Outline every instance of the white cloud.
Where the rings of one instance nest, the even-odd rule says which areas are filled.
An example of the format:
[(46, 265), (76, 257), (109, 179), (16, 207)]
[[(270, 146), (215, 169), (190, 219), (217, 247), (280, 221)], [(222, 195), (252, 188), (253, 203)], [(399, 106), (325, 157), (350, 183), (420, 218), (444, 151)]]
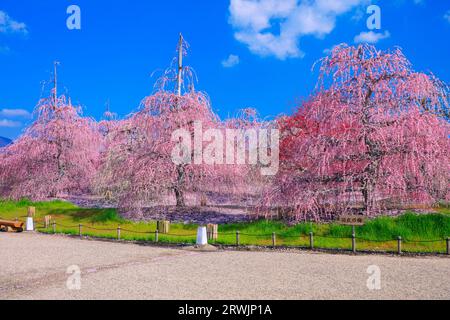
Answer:
[(448, 10), (444, 16), (444, 19), (448, 21), (446, 22), (449, 22), (450, 24), (450, 10)]
[(385, 31), (384, 33), (378, 33), (371, 31), (367, 31), (369, 32), (362, 32), (354, 37), (354, 42), (357, 43), (369, 43), (374, 44), (383, 39), (389, 38), (391, 36), (390, 35), (389, 31)]
[(27, 34), (28, 32), (27, 28), (25, 23), (21, 22), (19, 22), (13, 19), (5, 12), (0, 10), (0, 33), (18, 33)]
[(11, 118), (14, 117), (31, 118), (31, 114), (29, 111), (22, 109), (3, 109), (1, 110), (0, 111), (0, 116)]
[(239, 56), (231, 54), (230, 54), (228, 58), (222, 61), (222, 66), (226, 68), (230, 68), (235, 66), (239, 64), (240, 63), (240, 59)]
[(334, 30), (338, 16), (348, 12), (366, 2), (367, 0), (251, 0), (231, 0), (229, 9), (230, 13), (230, 23), (236, 31), (234, 35), (237, 40), (247, 45), (253, 53), (263, 56), (274, 56), (280, 59), (285, 59), (291, 57), (302, 57), (304, 54), (300, 48), (300, 38), (309, 35), (318, 38), (322, 38)]
[(366, 15), (366, 11), (361, 8), (357, 8), (353, 14), (351, 18), (352, 21), (356, 22), (360, 22)]
[(21, 123), (17, 121), (13, 121), (5, 119), (0, 119), (0, 127), (12, 128), (16, 127), (20, 127), (22, 125)]

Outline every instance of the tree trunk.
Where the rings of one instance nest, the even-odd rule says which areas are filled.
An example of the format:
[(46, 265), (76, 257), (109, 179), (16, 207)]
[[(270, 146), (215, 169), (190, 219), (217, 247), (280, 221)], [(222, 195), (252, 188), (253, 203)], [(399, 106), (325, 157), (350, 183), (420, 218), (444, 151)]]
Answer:
[(183, 207), (185, 206), (184, 197), (184, 193), (180, 188), (176, 187), (175, 186), (174, 190), (176, 198), (176, 206), (179, 207)]
[(380, 161), (381, 163), (381, 156), (379, 151), (376, 145), (372, 140), (366, 139), (366, 144), (369, 150), (370, 162), (366, 168), (364, 173), (364, 177), (362, 183), (362, 193), (364, 197), (364, 205), (367, 216), (371, 211), (375, 206), (375, 191), (377, 183)]
[(366, 146), (369, 163), (365, 169), (361, 187), (364, 200), (364, 209), (367, 215), (370, 215), (371, 210), (375, 207), (375, 191), (380, 162), (382, 157), (382, 153), (376, 141), (372, 140), (371, 134), (374, 130), (370, 110), (370, 98), (374, 91), (369, 87), (368, 91), (367, 91), (363, 105), (362, 118), (362, 122), (364, 129), (364, 142)]
[(184, 191), (185, 171), (183, 166), (179, 165), (178, 167), (177, 165), (177, 182), (175, 188), (174, 186), (174, 191), (176, 199), (176, 206), (179, 207), (184, 207), (185, 205), (184, 195)]
[(366, 211), (366, 214), (369, 215), (374, 206), (375, 201), (374, 200), (374, 196), (375, 182), (369, 177), (365, 179), (362, 185), (362, 192), (364, 199), (364, 211)]

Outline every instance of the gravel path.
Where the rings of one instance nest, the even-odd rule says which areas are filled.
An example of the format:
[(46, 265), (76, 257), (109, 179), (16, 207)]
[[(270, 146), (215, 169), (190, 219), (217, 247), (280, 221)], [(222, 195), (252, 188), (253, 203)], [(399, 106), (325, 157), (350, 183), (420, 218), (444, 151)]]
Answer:
[[(445, 257), (431, 257), (421, 258), (359, 255), (355, 256), (300, 252), (241, 252), (225, 251), (201, 252), (182, 249), (162, 248), (131, 244), (82, 240), (52, 235), (0, 233), (0, 299), (450, 299), (450, 259)], [(81, 271), (81, 290), (69, 290), (66, 284), (68, 277), (67, 268), (72, 265), (78, 265)], [(367, 286), (367, 268), (372, 265), (379, 266), (381, 273), (381, 290), (369, 290)]]

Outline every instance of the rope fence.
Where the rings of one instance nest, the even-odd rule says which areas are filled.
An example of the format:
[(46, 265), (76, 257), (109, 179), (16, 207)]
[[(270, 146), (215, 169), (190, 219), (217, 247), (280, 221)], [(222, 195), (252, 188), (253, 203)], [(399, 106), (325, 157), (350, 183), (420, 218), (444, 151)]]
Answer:
[[(257, 239), (262, 238), (270, 241), (271, 247), (297, 247), (293, 245), (277, 244), (280, 239), (282, 244), (288, 240), (297, 239), (304, 242), (303, 248), (307, 247), (313, 250), (331, 249), (346, 250), (350, 249), (341, 247), (332, 248), (329, 246), (318, 246), (316, 240), (324, 239), (347, 240), (351, 240), (351, 252), (357, 253), (357, 245), (365, 242), (391, 245), (396, 244), (396, 248), (390, 250), (399, 254), (404, 253), (403, 246), (410, 244), (422, 244), (444, 243), (445, 249), (438, 252), (426, 251), (432, 253), (442, 253), (444, 250), (447, 255), (450, 255), (450, 238), (434, 239), (430, 239), (418, 240), (399, 237), (390, 239), (374, 239), (358, 237), (354, 234), (350, 236), (338, 236), (315, 234), (311, 231), (309, 234), (301, 233), (297, 235), (288, 234), (284, 235), (273, 232), (265, 234), (257, 233), (225, 232), (217, 233), (215, 237), (208, 231), (207, 237), (213, 243), (217, 244), (241, 246), (250, 245), (261, 245)], [(116, 240), (121, 240), (122, 233), (153, 236), (153, 242), (159, 242), (162, 236), (166, 241), (171, 237), (184, 240), (196, 237), (198, 233), (191, 233), (183, 234), (177, 233), (159, 232), (159, 230), (147, 231), (134, 230), (123, 228), (119, 225), (116, 229), (108, 228), (101, 228), (82, 224), (74, 225), (67, 225), (59, 223), (55, 221), (36, 220), (34, 223), (35, 229), (47, 229), (52, 228), (54, 235), (59, 231), (63, 233), (77, 234), (81, 237), (90, 235), (82, 232), (85, 230), (90, 230), (102, 232), (116, 232)], [(228, 241), (218, 241), (218, 236), (228, 236)], [(255, 241), (246, 241), (242, 241), (244, 237), (257, 240)], [(387, 251), (367, 250), (364, 251), (383, 252)], [(145, 241), (151, 241), (150, 237), (146, 237)], [(262, 246), (268, 246), (267, 242)]]
[[(357, 251), (357, 242), (370, 242), (382, 244), (388, 244), (397, 243), (396, 251), (398, 254), (402, 254), (402, 245), (411, 243), (415, 244), (420, 243), (445, 243), (445, 251), (447, 255), (450, 255), (450, 238), (446, 238), (430, 240), (415, 240), (403, 239), (400, 236), (393, 239), (372, 239), (361, 237), (357, 237), (354, 233), (351, 237), (323, 235), (315, 235), (311, 231), (309, 235), (304, 234), (296, 235), (278, 235), (278, 239), (290, 239), (294, 238), (299, 239), (309, 239), (309, 249), (330, 249), (329, 247), (325, 248), (323, 247), (315, 246), (314, 241), (316, 239), (328, 239), (351, 240), (351, 249), (355, 254)], [(237, 230), (236, 233), (219, 233), (222, 235), (236, 235), (236, 246), (241, 246), (241, 236), (252, 237), (261, 237), (272, 238), (272, 247), (277, 247), (277, 235), (275, 232), (271, 234), (255, 234), (241, 233)], [(344, 249), (339, 247), (333, 249)], [(434, 253), (440, 253), (439, 251)]]
[[(78, 234), (82, 238), (84, 229), (97, 231), (110, 232), (117, 232), (117, 239), (120, 240), (122, 232), (134, 234), (147, 235), (155, 235), (155, 241), (158, 242), (159, 235), (161, 235), (158, 230), (152, 231), (142, 231), (126, 229), (119, 226), (115, 229), (107, 228), (99, 228), (85, 225), (81, 224), (77, 225), (65, 225), (54, 221), (50, 224), (53, 228), (53, 233), (56, 233), (57, 229), (55, 228), (58, 226), (67, 229), (78, 229)], [(197, 234), (189, 233), (191, 234), (184, 234), (164, 233), (163, 236), (180, 237), (184, 237), (184, 238), (197, 236)], [(46, 228), (44, 224), (42, 224), (42, 228)]]

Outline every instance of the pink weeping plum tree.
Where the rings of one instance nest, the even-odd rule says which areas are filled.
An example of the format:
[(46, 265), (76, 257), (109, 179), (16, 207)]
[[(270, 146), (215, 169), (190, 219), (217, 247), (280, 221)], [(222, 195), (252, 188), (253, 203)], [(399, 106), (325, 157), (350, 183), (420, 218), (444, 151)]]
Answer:
[(280, 153), (280, 170), (262, 203), (286, 207), (296, 219), (328, 219), (337, 215), (355, 211), (369, 215), (375, 215), (388, 208), (421, 205), (430, 205), (442, 199), (449, 199), (450, 155), (448, 112), (448, 87), (432, 75), (415, 72), (399, 48), (392, 52), (379, 51), (368, 45), (353, 47), (342, 45), (335, 48), (329, 56), (321, 60), (319, 81), (316, 93), (291, 116), (278, 119), (281, 132)]
[[(415, 72), (400, 50), (382, 52), (369, 45), (354, 47), (342, 45), (335, 48), (330, 55), (321, 60), (319, 80), (315, 94), (292, 115), (278, 118), (275, 124), (259, 120), (255, 110), (247, 109), (235, 118), (222, 121), (215, 114), (206, 95), (194, 89), (192, 69), (181, 65), (188, 46), (180, 36), (177, 66), (169, 69), (157, 82), (157, 91), (143, 99), (139, 111), (120, 121), (108, 111), (101, 123), (80, 116), (80, 110), (63, 96), (57, 98), (55, 85), (53, 97), (41, 100), (36, 108), (37, 119), (14, 144), (0, 150), (0, 197), (43, 199), (69, 194), (113, 194), (122, 208), (142, 209), (150, 204), (162, 204), (168, 196), (180, 207), (186, 206), (188, 195), (210, 193), (236, 195), (240, 198), (261, 196), (261, 207), (284, 207), (297, 219), (325, 219), (356, 210), (371, 216), (393, 206), (430, 205), (442, 199), (449, 200), (450, 159), (449, 130), (449, 89), (433, 75)], [(279, 173), (274, 177), (261, 177), (258, 166), (215, 163), (175, 163), (173, 158), (174, 142), (171, 135), (178, 129), (185, 129), (193, 139), (198, 122), (203, 129), (251, 129), (279, 127), (281, 133)], [(195, 158), (195, 148), (191, 148), (191, 159)], [(202, 149), (208, 146), (208, 142), (201, 141)]]
[(123, 181), (123, 190), (120, 196), (122, 205), (126, 207), (144, 207), (151, 200), (161, 200), (168, 192), (172, 192), (175, 197), (177, 206), (185, 206), (185, 191), (192, 188), (194, 184), (203, 185), (207, 183), (206, 175), (208, 170), (203, 165), (183, 164), (177, 164), (173, 161), (172, 152), (176, 143), (171, 139), (173, 131), (182, 128), (193, 132), (194, 121), (201, 121), (204, 126), (214, 123), (215, 117), (209, 108), (209, 104), (204, 95), (196, 92), (192, 92), (179, 96), (171, 92), (161, 91), (144, 99), (141, 110), (132, 116), (124, 127), (125, 132), (119, 132), (119, 138), (125, 139), (117, 145), (119, 152), (112, 151), (121, 158), (116, 160), (119, 167), (114, 168), (118, 175), (118, 181)]
[[(204, 195), (207, 191), (218, 190), (226, 192), (236, 191), (241, 177), (245, 177), (246, 167), (207, 162), (195, 163), (195, 126), (201, 124), (202, 132), (211, 129), (224, 129), (232, 122), (222, 122), (213, 111), (208, 98), (205, 94), (194, 89), (193, 73), (190, 68), (182, 66), (182, 58), (186, 53), (187, 46), (181, 37), (178, 49), (178, 68), (170, 67), (157, 82), (155, 93), (143, 99), (139, 110), (123, 121), (108, 133), (106, 153), (102, 156), (102, 165), (98, 175), (101, 189), (109, 189), (117, 199), (120, 207), (125, 208), (135, 217), (143, 212), (140, 209), (157, 204), (172, 203), (169, 199), (174, 199), (177, 207), (185, 207), (187, 194)], [(180, 141), (173, 140), (172, 134), (179, 129), (186, 130), (191, 139), (190, 163), (175, 163), (173, 157), (174, 148)], [(206, 142), (200, 141), (202, 149), (206, 146)]]
[[(244, 139), (244, 145), (246, 149), (245, 159), (246, 163), (244, 164), (229, 166), (224, 167), (224, 177), (231, 181), (223, 184), (233, 187), (232, 191), (234, 195), (233, 200), (235, 204), (243, 205), (253, 207), (261, 203), (261, 194), (272, 181), (272, 176), (260, 174), (264, 166), (259, 160), (256, 164), (252, 164), (249, 158), (250, 152), (254, 155), (259, 154), (260, 150), (260, 146), (252, 145), (249, 141)], [(223, 127), (226, 129), (233, 129), (238, 131), (245, 137), (247, 130), (257, 132), (257, 130), (268, 130), (277, 129), (277, 125), (276, 121), (269, 121), (261, 119), (256, 109), (252, 108), (239, 109), (235, 116), (223, 121)], [(233, 141), (234, 157), (236, 160), (239, 146), (238, 140)]]
[(16, 199), (25, 197), (35, 200), (43, 200), (68, 194), (81, 194), (90, 192), (94, 175), (96, 171), (101, 137), (94, 121), (80, 116), (80, 109), (74, 106), (63, 96), (57, 97), (55, 93), (52, 98), (42, 99), (38, 104), (35, 111), (37, 118), (15, 142), (0, 151), (0, 197)]
[[(201, 123), (203, 132), (211, 128), (222, 130), (226, 127), (211, 110), (209, 102), (204, 94), (194, 91), (183, 94), (181, 97), (171, 92), (159, 91), (143, 100), (140, 110), (117, 126), (108, 140), (108, 151), (104, 156), (99, 174), (102, 180), (101, 185), (106, 186), (117, 197), (122, 208), (131, 209), (130, 213), (139, 214), (141, 209), (157, 204), (166, 203), (165, 198), (175, 199), (176, 206), (181, 207), (186, 206), (186, 193), (202, 195), (210, 191), (219, 191), (223, 193), (244, 192), (245, 187), (242, 181), (249, 169), (246, 165), (235, 165), (217, 164), (204, 162), (194, 163), (194, 135), (196, 123)], [(186, 130), (191, 137), (191, 152), (188, 156), (192, 159), (191, 163), (179, 164), (173, 161), (173, 152), (176, 142), (172, 138), (172, 134), (179, 128)], [(202, 150), (208, 144), (202, 141)]]
[(108, 101), (106, 110), (104, 113), (102, 118), (98, 123), (97, 127), (102, 138), (99, 150), (98, 168), (93, 181), (93, 193), (98, 196), (102, 197), (106, 200), (109, 201), (113, 200), (113, 194), (117, 192), (116, 188), (120, 185), (114, 178), (112, 174), (111, 166), (115, 163), (110, 150), (116, 147), (117, 142), (119, 141), (118, 134), (123, 131), (126, 120), (118, 119), (117, 114), (109, 110), (109, 103)]

